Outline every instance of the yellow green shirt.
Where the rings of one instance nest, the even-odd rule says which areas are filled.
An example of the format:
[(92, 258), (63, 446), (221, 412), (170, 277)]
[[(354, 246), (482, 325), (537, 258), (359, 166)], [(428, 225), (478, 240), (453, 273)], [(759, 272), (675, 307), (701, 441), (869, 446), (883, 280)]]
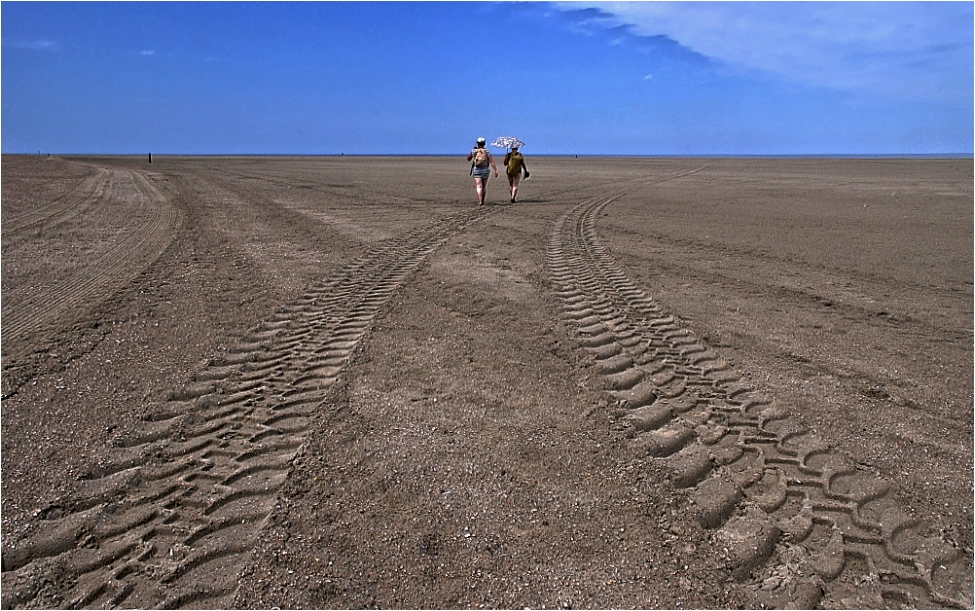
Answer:
[(523, 163), (523, 155), (519, 152), (514, 153), (510, 153), (508, 158), (507, 169), (507, 175), (516, 175), (521, 172)]

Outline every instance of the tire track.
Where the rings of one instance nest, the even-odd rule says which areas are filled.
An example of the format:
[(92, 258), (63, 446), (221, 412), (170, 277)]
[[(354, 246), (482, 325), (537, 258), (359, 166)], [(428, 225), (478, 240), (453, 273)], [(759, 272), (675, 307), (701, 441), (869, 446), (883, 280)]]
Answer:
[(941, 539), (937, 525), (920, 523), (894, 500), (890, 483), (858, 469), (844, 456), (802, 426), (783, 405), (749, 385), (702, 340), (683, 327), (628, 278), (602, 244), (595, 229), (595, 217), (623, 192), (589, 199), (566, 212), (553, 224), (547, 250), (548, 266), (578, 343), (592, 354), (607, 391), (619, 401), (618, 417), (627, 430), (632, 446), (665, 467), (676, 485), (689, 489), (692, 515), (706, 528), (711, 529), (734, 575), (741, 581), (754, 580), (759, 604), (770, 607), (811, 608), (822, 603), (842, 607), (863, 587), (878, 592), (875, 603), (896, 608), (904, 606), (972, 608), (972, 558)]
[(142, 174), (117, 170), (101, 170), (66, 198), (52, 214), (12, 229), (15, 236), (68, 221), (74, 213), (99, 202), (134, 198), (139, 202), (139, 210), (134, 223), (127, 227), (128, 235), (91, 265), (84, 268), (68, 280), (22, 302), (10, 305), (3, 310), (3, 340), (5, 357), (13, 357), (35, 348), (36, 341), (22, 342), (25, 337), (42, 335), (48, 331), (63, 327), (75, 320), (94, 304), (112, 294), (155, 261), (175, 237), (182, 222), (182, 214), (172, 201)]
[(47, 228), (59, 224), (104, 197), (109, 185), (110, 171), (104, 168), (97, 168), (95, 173), (84, 180), (72, 190), (44, 206), (34, 209), (29, 212), (4, 221), (2, 236), (5, 249), (12, 243), (18, 243), (33, 236)]
[(135, 439), (119, 439), (113, 463), (101, 465), (79, 494), (41, 511), (37, 528), (28, 539), (3, 549), (3, 607), (232, 607), (238, 575), (277, 501), (277, 496), (331, 386), (345, 368), (375, 316), (408, 276), (452, 235), (493, 212), (482, 207), (451, 215), (377, 247), (278, 312), (238, 341), (226, 356), (214, 360), (152, 411), (141, 434)]

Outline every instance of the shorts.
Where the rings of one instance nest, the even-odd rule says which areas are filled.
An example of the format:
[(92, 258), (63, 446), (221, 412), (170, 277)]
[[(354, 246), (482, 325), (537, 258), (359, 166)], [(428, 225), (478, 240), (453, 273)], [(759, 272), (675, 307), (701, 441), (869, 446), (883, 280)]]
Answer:
[(480, 178), (485, 179), (489, 178), (490, 172), (490, 166), (478, 167), (474, 166), (476, 167), (472, 167), (471, 176)]

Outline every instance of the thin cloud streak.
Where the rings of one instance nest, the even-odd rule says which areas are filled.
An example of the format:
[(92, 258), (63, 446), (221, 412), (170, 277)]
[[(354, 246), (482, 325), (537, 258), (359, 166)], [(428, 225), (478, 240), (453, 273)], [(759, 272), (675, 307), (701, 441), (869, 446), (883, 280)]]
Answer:
[(56, 51), (60, 49), (60, 45), (55, 41), (40, 39), (41, 40), (25, 41), (4, 41), (3, 46), (12, 48), (29, 50), (50, 51)]

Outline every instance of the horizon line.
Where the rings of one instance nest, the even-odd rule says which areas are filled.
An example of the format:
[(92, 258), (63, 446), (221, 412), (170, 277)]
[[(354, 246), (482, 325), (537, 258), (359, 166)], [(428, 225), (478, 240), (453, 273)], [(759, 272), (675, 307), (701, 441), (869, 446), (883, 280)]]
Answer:
[[(560, 153), (529, 154), (525, 156), (537, 157), (568, 158), (591, 157), (622, 158), (941, 158), (964, 159), (975, 158), (975, 152), (946, 152), (944, 153), (691, 153), (687, 154), (653, 153)], [(3, 156), (68, 157), (146, 157), (151, 155), (161, 157), (456, 157), (464, 157), (464, 153), (301, 153), (156, 153), (147, 151), (142, 153), (114, 153), (98, 152), (68, 153), (0, 152)]]

